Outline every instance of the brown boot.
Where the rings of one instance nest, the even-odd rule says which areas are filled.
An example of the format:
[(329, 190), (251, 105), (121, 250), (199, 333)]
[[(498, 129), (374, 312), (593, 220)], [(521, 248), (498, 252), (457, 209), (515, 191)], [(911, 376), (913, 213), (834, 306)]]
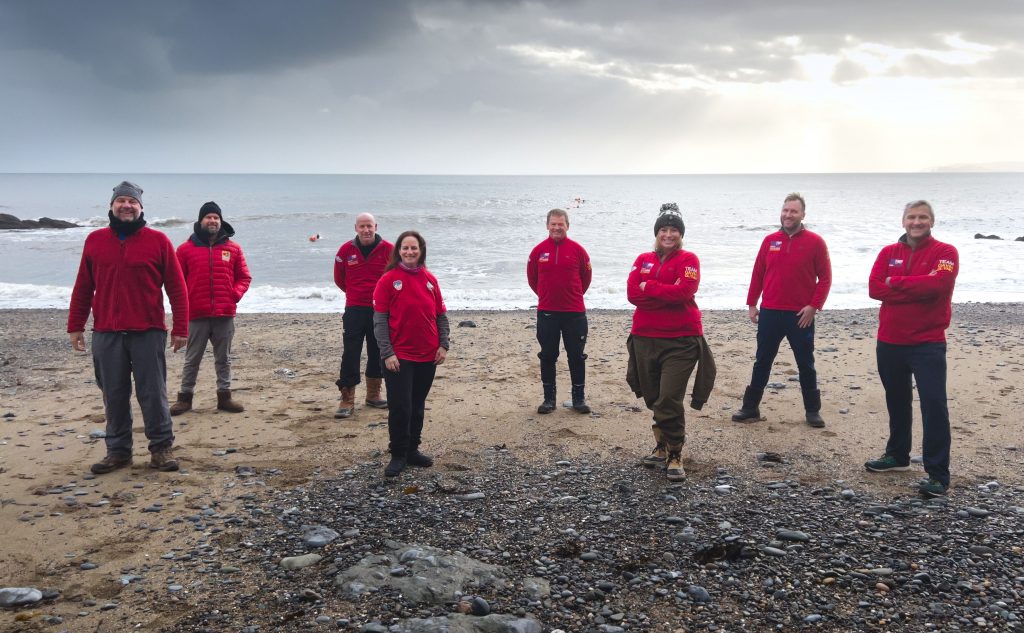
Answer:
[(669, 481), (685, 481), (686, 475), (683, 465), (681, 456), (682, 444), (667, 444), (667, 458), (665, 463), (666, 469), (666, 476)]
[(217, 409), (233, 413), (238, 413), (244, 411), (244, 407), (240, 404), (232, 399), (231, 390), (217, 390), (217, 401), (218, 399)]
[(656, 445), (650, 455), (644, 457), (641, 461), (641, 464), (649, 468), (660, 467), (664, 467), (668, 456), (667, 446), (664, 441), (661, 430), (654, 425), (652, 428), (654, 437), (656, 441)]
[(179, 415), (192, 409), (193, 393), (178, 392), (177, 401), (170, 406), (170, 413), (173, 417)]
[(382, 378), (374, 378), (366, 377), (366, 398), (365, 402), (367, 406), (380, 409), (388, 409), (388, 403), (386, 399), (381, 398)]
[(164, 449), (152, 452), (151, 455), (150, 468), (156, 469), (165, 472), (170, 472), (179, 470), (179, 465), (177, 460), (173, 458), (172, 452), (172, 448), (169, 447)]
[(354, 412), (355, 386), (351, 387), (341, 387), (341, 394), (338, 407), (334, 415), (335, 419), (341, 419), (350, 417)]
[(93, 474), (106, 474), (118, 469), (132, 465), (132, 458), (130, 455), (124, 456), (113, 455), (108, 453), (101, 461), (93, 464), (90, 469)]

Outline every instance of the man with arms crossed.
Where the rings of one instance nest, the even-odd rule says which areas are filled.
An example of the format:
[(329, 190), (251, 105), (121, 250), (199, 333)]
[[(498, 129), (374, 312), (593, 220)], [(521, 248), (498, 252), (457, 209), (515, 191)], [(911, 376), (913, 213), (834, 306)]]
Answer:
[(114, 188), (108, 213), (110, 226), (92, 232), (86, 240), (70, 304), (67, 330), (73, 350), (86, 351), (84, 329), (91, 310), (93, 317), (92, 351), (96, 381), (103, 395), (106, 421), (106, 457), (91, 466), (92, 473), (105, 474), (132, 464), (132, 417), (130, 400), (133, 378), (151, 454), (150, 467), (163, 471), (178, 471), (178, 462), (172, 457), (173, 435), (166, 390), (166, 364), (164, 349), (167, 342), (163, 296), (165, 288), (171, 304), (173, 319), (170, 345), (175, 352), (186, 345), (188, 304), (186, 287), (171, 241), (162, 233), (146, 227), (141, 204), (142, 188), (125, 180)]
[(923, 464), (929, 478), (919, 484), (921, 495), (932, 497), (945, 495), (950, 483), (950, 429), (946, 390), (946, 331), (951, 321), (951, 299), (959, 267), (957, 250), (951, 245), (940, 242), (930, 235), (936, 217), (928, 201), (920, 200), (905, 205), (902, 222), (905, 233), (896, 243), (881, 249), (869, 277), (869, 295), (881, 301), (876, 353), (879, 376), (884, 387), (889, 420), (889, 437), (883, 457), (864, 463), (867, 470), (876, 472), (909, 470), (912, 434), (913, 384), (917, 385), (923, 428)]
[(335, 283), (345, 294), (346, 301), (343, 316), (343, 348), (339, 379), (336, 383), (341, 393), (339, 404), (334, 417), (339, 419), (351, 417), (355, 409), (355, 388), (360, 382), (360, 360), (364, 339), (367, 352), (366, 371), (366, 405), (385, 410), (389, 403), (381, 396), (382, 376), (379, 350), (373, 329), (373, 295), (375, 287), (391, 257), (394, 245), (378, 236), (375, 217), (367, 212), (356, 217), (354, 239), (343, 244), (335, 257), (334, 274)]
[(170, 411), (173, 417), (192, 409), (193, 395), (200, 364), (208, 342), (212, 341), (217, 383), (217, 409), (235, 413), (244, 411), (244, 407), (232, 399), (230, 351), (235, 330), (234, 319), (237, 304), (249, 287), (251, 278), (241, 247), (230, 239), (234, 234), (233, 227), (224, 220), (219, 205), (211, 201), (202, 205), (192, 236), (178, 247), (177, 256), (188, 287), (189, 299), (189, 334), (182, 374), (181, 389)]
[(591, 413), (585, 399), (585, 347), (588, 331), (588, 324), (583, 297), (591, 282), (592, 270), (589, 256), (582, 246), (567, 237), (569, 222), (567, 211), (553, 208), (547, 215), (548, 238), (536, 246), (530, 254), (527, 269), (528, 284), (538, 296), (537, 338), (542, 349), (539, 353), (544, 400), (537, 410), (541, 414), (551, 413), (556, 408), (556, 361), (559, 354), (559, 338), (564, 342), (571, 380), (572, 408), (579, 413)]
[[(818, 429), (826, 424), (820, 414), (821, 403), (814, 360), (814, 317), (822, 308), (831, 286), (831, 266), (827, 247), (822, 237), (804, 228), (805, 202), (801, 194), (791, 193), (785, 198), (780, 218), (781, 229), (764, 238), (754, 264), (747, 300), (749, 318), (757, 327), (757, 352), (750, 382), (745, 391), (741, 409), (732, 416), (733, 421), (752, 422), (761, 419), (759, 404), (770, 377), (772, 366), (783, 338), (788, 339), (797, 364), (807, 424)], [(757, 307), (758, 297), (762, 298), (760, 312)]]

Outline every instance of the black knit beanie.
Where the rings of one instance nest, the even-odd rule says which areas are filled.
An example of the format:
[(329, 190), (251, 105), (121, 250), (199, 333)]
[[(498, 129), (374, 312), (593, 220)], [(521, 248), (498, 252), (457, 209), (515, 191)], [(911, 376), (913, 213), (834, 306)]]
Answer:
[(210, 201), (203, 204), (199, 212), (198, 222), (201, 222), (208, 214), (216, 214), (223, 222), (223, 218), (221, 209), (217, 203), (212, 201)]
[(679, 230), (681, 238), (685, 233), (685, 226), (680, 212), (676, 203), (665, 203), (661, 205), (658, 217), (654, 226), (654, 233), (656, 236), (662, 227), (669, 226), (674, 227)]

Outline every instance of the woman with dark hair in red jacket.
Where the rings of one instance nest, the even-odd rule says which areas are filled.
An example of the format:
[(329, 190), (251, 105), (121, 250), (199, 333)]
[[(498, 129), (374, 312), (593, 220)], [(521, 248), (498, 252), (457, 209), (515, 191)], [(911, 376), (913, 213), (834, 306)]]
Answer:
[(695, 253), (681, 249), (685, 227), (676, 203), (665, 203), (654, 225), (655, 249), (638, 255), (627, 280), (627, 299), (636, 306), (630, 337), (626, 340), (629, 353), (627, 382), (636, 395), (643, 398), (648, 409), (652, 411), (654, 423), (652, 427), (656, 445), (651, 454), (642, 460), (643, 466), (664, 468), (669, 481), (683, 481), (686, 477), (680, 452), (685, 441), (684, 395), (691, 373), (700, 364), (692, 395), (691, 408), (700, 409), (709, 396), (716, 374), (712, 355), (703, 336), (701, 313), (694, 299), (700, 280), (700, 263)]
[(374, 333), (379, 345), (389, 403), (389, 444), (391, 458), (385, 469), (385, 477), (395, 477), (408, 466), (431, 467), (434, 461), (420, 451), (426, 398), (430, 390), (437, 366), (444, 362), (449, 348), (449, 324), (443, 299), (437, 280), (426, 268), (426, 242), (418, 232), (406, 231), (399, 236), (384, 274), (377, 283), (373, 296), (374, 312)]

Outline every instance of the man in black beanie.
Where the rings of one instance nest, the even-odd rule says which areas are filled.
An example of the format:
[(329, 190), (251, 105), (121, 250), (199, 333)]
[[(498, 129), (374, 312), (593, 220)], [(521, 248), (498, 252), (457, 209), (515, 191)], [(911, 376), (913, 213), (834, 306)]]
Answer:
[(213, 346), (217, 384), (217, 406), (219, 410), (235, 413), (243, 411), (244, 407), (232, 398), (230, 350), (235, 329), (234, 320), (236, 305), (250, 286), (251, 278), (241, 247), (229, 238), (234, 236), (233, 226), (224, 221), (221, 209), (217, 203), (211, 201), (202, 205), (192, 236), (178, 247), (177, 254), (188, 288), (189, 296), (189, 334), (182, 374), (181, 388), (174, 404), (170, 408), (171, 415), (179, 415), (191, 409), (199, 366), (209, 340)]

